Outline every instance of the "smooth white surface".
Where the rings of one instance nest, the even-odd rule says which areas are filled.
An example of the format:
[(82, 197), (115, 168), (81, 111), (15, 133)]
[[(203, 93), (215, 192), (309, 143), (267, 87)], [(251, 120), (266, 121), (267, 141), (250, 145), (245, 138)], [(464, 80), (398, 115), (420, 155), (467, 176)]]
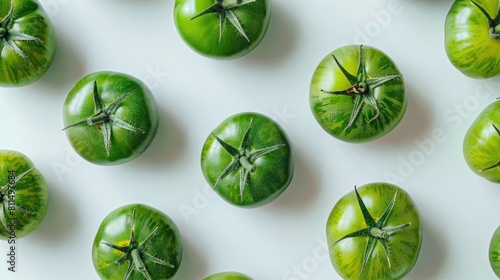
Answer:
[[(105, 215), (121, 205), (137, 202), (148, 204), (167, 213), (179, 226), (185, 246), (183, 262), (175, 279), (196, 280), (213, 273), (229, 270), (240, 271), (260, 280), (339, 279), (326, 254), (325, 222), (335, 202), (356, 185), (377, 181), (387, 181), (390, 174), (400, 176), (396, 183), (410, 193), (419, 207), (424, 223), (424, 241), (418, 262), (406, 279), (496, 279), (488, 264), (487, 250), (491, 235), (500, 222), (500, 187), (474, 175), (465, 164), (462, 154), (462, 141), (466, 130), (477, 114), (500, 94), (500, 78), (487, 81), (468, 79), (452, 67), (444, 52), (444, 21), (452, 0), (317, 0), (313, 1), (273, 0), (271, 25), (262, 43), (249, 55), (234, 61), (217, 61), (199, 56), (186, 46), (177, 34), (173, 19), (174, 0), (126, 1), (68, 0), (42, 0), (58, 34), (58, 51), (53, 65), (47, 74), (35, 84), (21, 88), (0, 89), (0, 147), (21, 151), (31, 158), (48, 180), (50, 205), (46, 218), (34, 233), (18, 242), (18, 273), (7, 272), (5, 242), (0, 244), (0, 279), (97, 279), (91, 260), (91, 247), (95, 232)], [(395, 61), (406, 78), (409, 102), (405, 117), (396, 129), (384, 138), (367, 144), (355, 145), (341, 142), (327, 135), (315, 121), (309, 108), (308, 97), (309, 82), (315, 67), (324, 56), (337, 47), (352, 43), (366, 43), (381, 49)], [(72, 149), (62, 130), (62, 106), (66, 95), (75, 83), (86, 74), (102, 70), (120, 71), (141, 78), (153, 91), (161, 112), (159, 132), (150, 148), (137, 160), (120, 166), (108, 167), (96, 166), (81, 160)], [(242, 111), (257, 111), (272, 117), (284, 127), (294, 146), (296, 158), (295, 177), (288, 190), (274, 202), (259, 209), (247, 210), (232, 207), (213, 194), (203, 177), (199, 165), (201, 147), (210, 131), (228, 116)], [(181, 210), (193, 208), (197, 214), (186, 217)]]

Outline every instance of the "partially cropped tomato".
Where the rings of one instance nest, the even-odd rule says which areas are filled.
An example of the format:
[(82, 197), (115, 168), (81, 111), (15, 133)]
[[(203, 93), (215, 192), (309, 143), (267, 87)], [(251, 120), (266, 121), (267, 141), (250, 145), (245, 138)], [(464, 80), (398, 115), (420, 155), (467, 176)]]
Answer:
[(465, 160), (472, 171), (484, 178), (495, 183), (500, 183), (500, 100), (496, 100), (481, 112), (471, 125), (465, 135), (463, 145), (463, 152)]
[(418, 257), (422, 242), (422, 222), (417, 207), (408, 193), (394, 185), (386, 183), (371, 183), (360, 187), (342, 197), (335, 205), (328, 219), (326, 230), (331, 261), (338, 274), (345, 279), (365, 279), (369, 280), (378, 279), (402, 279), (414, 266)]
[(477, 78), (488, 78), (500, 74), (500, 4), (499, 0), (456, 0), (453, 4), (446, 18), (445, 27), (445, 46), (448, 57), (454, 66), (464, 74), (470, 77)]
[(224, 120), (208, 137), (204, 144), (201, 156), (201, 164), (203, 175), (212, 188), (224, 199), (231, 204), (244, 207), (256, 207), (269, 203), (281, 194), (289, 185), (293, 176), (293, 165), (292, 150), (288, 139), (285, 133), (278, 124), (268, 117), (261, 114), (248, 112), (234, 115)]
[(92, 249), (92, 258), (94, 266), (101, 279), (106, 280), (139, 280), (148, 279), (161, 280), (172, 279), (177, 272), (181, 264), (183, 248), (180, 234), (176, 225), (167, 215), (156, 209), (142, 204), (130, 204), (119, 208), (111, 212), (102, 222), (95, 237)]
[(64, 129), (71, 144), (78, 154), (88, 161), (96, 164), (111, 165), (124, 163), (136, 158), (146, 150), (155, 137), (158, 128), (159, 120), (158, 110), (153, 95), (146, 85), (134, 77), (125, 74), (113, 72), (96, 72), (85, 77), (77, 82), (66, 98), (63, 109)]
[(48, 206), (48, 194), (45, 180), (41, 173), (35, 168), (31, 160), (23, 154), (15, 151), (7, 150), (0, 150), (0, 239), (9, 241), (21, 238), (27, 235), (37, 228), (45, 217)]
[(268, 28), (270, 20), (270, 5), (269, 0), (176, 0), (174, 12), (175, 23), (178, 31), (183, 40), (194, 50), (200, 54), (210, 57), (224, 59), (232, 59), (240, 57), (252, 51), (262, 40)]
[(37, 0), (0, 0), (0, 86), (23, 86), (34, 82), (46, 73), (53, 61), (56, 49), (56, 38), (54, 29), (49, 19), (40, 4)]
[(253, 279), (248, 276), (237, 272), (221, 272), (223, 273), (218, 273), (204, 278), (201, 280), (251, 280)]
[(310, 86), (309, 96), (310, 106), (314, 116), (322, 128), (331, 135), (343, 141), (355, 143), (365, 142), (377, 139), (391, 131), (403, 118), (407, 104), (407, 97), (405, 91), (405, 87), (402, 76), (395, 64), (388, 56), (381, 51), (373, 47), (358, 45), (349, 45), (338, 48), (326, 56), (319, 64), (314, 72)]
[(495, 231), (492, 236), (489, 247), (489, 259), (491, 267), (497, 277), (500, 279), (500, 225)]

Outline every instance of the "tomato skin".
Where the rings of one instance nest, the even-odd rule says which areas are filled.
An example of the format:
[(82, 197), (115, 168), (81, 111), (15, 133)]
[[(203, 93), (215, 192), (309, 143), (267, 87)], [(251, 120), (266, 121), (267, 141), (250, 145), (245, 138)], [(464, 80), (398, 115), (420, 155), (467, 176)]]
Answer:
[(500, 167), (489, 168), (500, 161), (500, 137), (494, 126), (500, 129), (500, 100), (496, 100), (484, 109), (473, 122), (465, 134), (463, 145), (463, 152), (465, 160), (471, 170), (478, 175), (494, 183), (500, 183)]
[(380, 219), (397, 190), (396, 200), (386, 225), (395, 227), (402, 224), (410, 223), (407, 227), (391, 236), (387, 242), (390, 252), (391, 269), (389, 268), (385, 252), (381, 243), (377, 243), (361, 275), (360, 274), (367, 242), (366, 237), (356, 237), (345, 239), (336, 244), (333, 244), (344, 236), (355, 231), (365, 228), (366, 224), (354, 191), (350, 192), (341, 198), (335, 205), (328, 218), (326, 230), (330, 256), (332, 264), (339, 275), (344, 279), (401, 279), (411, 270), (417, 261), (422, 241), (422, 222), (417, 207), (408, 193), (394, 185), (387, 183), (370, 183), (357, 188), (359, 193), (369, 212), (375, 220)]
[[(352, 143), (362, 143), (377, 139), (389, 133), (403, 118), (407, 105), (407, 99), (404, 82), (402, 77), (388, 81), (372, 90), (373, 97), (378, 106), (379, 114), (377, 118), (377, 111), (374, 107), (364, 104), (350, 127), (348, 124), (355, 109), (354, 97), (346, 95), (325, 93), (324, 91), (343, 91), (352, 85), (344, 75), (336, 63), (333, 56), (337, 57), (341, 65), (352, 75), (356, 75), (359, 65), (360, 45), (348, 45), (336, 49), (324, 57), (315, 70), (311, 80), (309, 92), (309, 101), (311, 110), (317, 122), (327, 133), (340, 140)], [(375, 78), (401, 74), (394, 62), (384, 52), (369, 46), (362, 46), (366, 72), (369, 77)]]
[(489, 247), (489, 259), (491, 267), (496, 276), (500, 279), (500, 225), (495, 231), (492, 236)]
[[(158, 129), (159, 119), (158, 110), (153, 95), (146, 85), (134, 77), (121, 73), (104, 71), (90, 74), (78, 81), (66, 98), (63, 109), (63, 116), (66, 135), (76, 152), (89, 162), (102, 165), (112, 165), (121, 164), (135, 159), (147, 149), (153, 140)], [(108, 105), (128, 93), (131, 93), (121, 101), (114, 116), (142, 131), (136, 132), (128, 130), (111, 123), (111, 139), (108, 156), (105, 144), (104, 125), (84, 125), (67, 127), (95, 114), (94, 94), (93, 87), (96, 82), (98, 93), (104, 106)]]
[[(0, 220), (4, 217), (7, 224), (14, 223), (15, 240), (21, 238), (27, 235), (36, 229), (44, 219), (48, 208), (48, 193), (45, 180), (43, 176), (34, 166), (31, 160), (23, 154), (16, 151), (6, 150), (0, 150), (0, 207), (3, 207), (3, 211), (0, 211)], [(0, 240), (4, 240), (11, 239), (10, 231), (5, 228), (0, 221)], [(17, 211), (12, 211), (12, 199), (17, 207), (23, 210)], [(19, 180), (13, 184), (12, 180), (17, 181), (12, 178), (20, 176)]]
[[(447, 15), (445, 23), (445, 47), (448, 57), (453, 65), (464, 74), (473, 78), (489, 78), (500, 74), (500, 40), (491, 37), (489, 33), (489, 23), (488, 19), (480, 9), (470, 0), (456, 0), (451, 7)], [(484, 8), (492, 18), (498, 17), (499, 9), (499, 0), (476, 0), (476, 2)]]
[[(0, 86), (7, 87), (15, 87), (28, 85), (36, 81), (44, 75), (51, 65), (55, 55), (57, 42), (54, 28), (50, 20), (37, 0), (13, 0), (13, 16), (12, 20), (13, 24), (12, 29), (16, 31), (36, 37), (41, 42), (15, 41), (26, 56), (29, 62), (5, 46), (0, 59)], [(8, 14), (11, 5), (9, 0), (0, 0), (0, 19)]]
[(178, 32), (186, 44), (197, 53), (209, 57), (219, 59), (236, 59), (249, 53), (259, 45), (267, 31), (270, 21), (271, 10), (269, 0), (256, 0), (255, 2), (233, 9), (240, 22), (249, 40), (248, 41), (227, 21), (219, 43), (220, 29), (220, 21), (218, 15), (214, 14), (210, 14), (190, 20), (192, 18), (205, 10), (217, 1), (211, 0), (175, 0), (174, 16), (175, 24)]
[(276, 122), (264, 115), (251, 112), (246, 112), (233, 115), (224, 120), (207, 138), (203, 147), (201, 155), (201, 166), (203, 174), (212, 189), (223, 172), (233, 161), (234, 157), (224, 149), (214, 136), (216, 136), (235, 148), (239, 147), (251, 121), (252, 124), (248, 139), (250, 150), (254, 151), (273, 146), (281, 145), (281, 147), (258, 158), (253, 163), (255, 167), (255, 172), (250, 172), (241, 197), (241, 178), (244, 168), (240, 168), (226, 176), (214, 190), (228, 203), (238, 206), (250, 208), (264, 205), (276, 199), (289, 185), (293, 176), (293, 160), (292, 149), (286, 134)]
[(253, 279), (246, 275), (236, 272), (222, 272), (204, 278), (201, 280), (253, 280)]
[[(140, 254), (148, 272), (152, 279), (156, 279), (160, 280), (171, 279), (177, 272), (180, 266), (182, 259), (183, 246), (179, 231), (176, 225), (167, 215), (156, 209), (146, 205), (140, 204), (130, 204), (118, 208), (113, 211), (104, 218), (97, 232), (93, 243), (92, 252), (92, 258), (94, 267), (101, 279), (110, 280), (123, 280), (129, 266), (130, 262), (126, 261), (121, 263), (116, 263), (117, 260), (125, 254), (104, 244), (105, 243), (121, 246), (126, 246), (130, 244), (131, 230), (133, 223), (134, 237), (140, 244), (146, 240), (157, 227), (156, 233), (150, 240), (145, 252)], [(174, 267), (168, 267), (160, 265), (149, 260), (145, 253), (147, 253), (170, 263)], [(141, 273), (134, 270), (129, 279), (134, 280), (145, 279)]]

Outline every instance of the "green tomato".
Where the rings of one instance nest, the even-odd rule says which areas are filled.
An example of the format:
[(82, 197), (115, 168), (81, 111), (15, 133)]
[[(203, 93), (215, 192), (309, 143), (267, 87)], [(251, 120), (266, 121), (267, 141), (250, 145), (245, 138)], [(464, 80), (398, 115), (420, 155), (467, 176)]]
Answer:
[(495, 231), (491, 239), (489, 247), (489, 259), (491, 267), (497, 277), (500, 279), (500, 225)]
[(201, 166), (204, 177), (213, 189), (224, 199), (231, 204), (244, 207), (254, 207), (261, 206), (270, 202), (280, 195), (289, 185), (293, 176), (293, 163), (291, 146), (285, 133), (276, 122), (266, 116), (255, 113), (240, 113), (225, 119), (208, 137), (204, 144), (201, 156)]
[(178, 31), (183, 40), (195, 51), (202, 55), (214, 58), (225, 59), (232, 59), (240, 57), (252, 51), (262, 40), (268, 28), (270, 20), (270, 5), (269, 0), (175, 0), (174, 16), (175, 22)]
[(410, 272), (417, 260), (422, 242), (422, 222), (416, 206), (408, 193), (394, 185), (386, 183), (371, 183), (360, 187), (342, 197), (335, 205), (328, 219), (326, 230), (331, 261), (338, 274), (345, 279), (400, 279)]
[(445, 27), (445, 46), (447, 54), (451, 62), (459, 71), (468, 76), (474, 78), (488, 78), (500, 74), (500, 5), (499, 0), (456, 0), (453, 4), (446, 18)]
[(43, 176), (34, 166), (30, 159), (19, 152), (7, 150), (0, 150), (0, 240), (9, 240), (10, 245), (12, 240), (18, 239), (27, 235), (37, 228), (45, 217), (48, 206), (48, 196), (46, 182)]
[(478, 116), (471, 125), (465, 135), (463, 145), (463, 152), (465, 160), (471, 170), (480, 176), (492, 182), (500, 183), (500, 100), (497, 100), (484, 109)]
[(23, 86), (34, 82), (44, 75), (52, 63), (55, 55), (56, 47), (56, 37), (54, 29), (49, 19), (38, 1), (34, 0), (0, 0), (0, 86)]
[(201, 280), (253, 280), (253, 279), (246, 275), (236, 272), (221, 272), (223, 273), (218, 273), (204, 278)]
[(159, 119), (158, 110), (153, 95), (146, 85), (132, 76), (113, 72), (96, 72), (85, 77), (77, 82), (66, 98), (63, 110), (63, 115), (66, 134), (71, 144), (78, 154), (88, 161), (96, 164), (107, 165), (121, 164), (136, 158), (146, 150), (155, 137), (158, 127)]
[(157, 209), (141, 204), (130, 204), (116, 209), (106, 216), (99, 228), (95, 237), (92, 249), (92, 258), (94, 266), (101, 279), (108, 280), (135, 280), (152, 279), (159, 280), (172, 279), (177, 272), (181, 264), (183, 247), (179, 231), (174, 222), (166, 215)]
[(381, 51), (372, 47), (359, 45), (350, 45), (338, 48), (326, 56), (319, 64), (314, 72), (310, 85), (309, 99), (312, 112), (317, 121), (324, 130), (336, 138), (348, 142), (357, 143), (370, 141), (381, 137), (391, 131), (402, 120), (407, 104), (407, 97), (405, 93), (405, 86), (400, 72), (392, 60)]

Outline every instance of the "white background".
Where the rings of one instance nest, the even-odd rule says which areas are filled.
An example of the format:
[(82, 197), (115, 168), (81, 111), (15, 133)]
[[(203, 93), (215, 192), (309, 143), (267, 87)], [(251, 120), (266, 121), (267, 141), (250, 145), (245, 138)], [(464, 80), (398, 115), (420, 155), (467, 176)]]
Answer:
[[(419, 207), (424, 223), (424, 239), (418, 262), (406, 279), (496, 279), (488, 263), (488, 247), (491, 235), (500, 222), (500, 187), (473, 174), (464, 163), (462, 152), (463, 136), (476, 115), (500, 94), (500, 79), (476, 80), (465, 77), (450, 64), (444, 50), (444, 21), (452, 0), (317, 0), (313, 1), (273, 0), (272, 19), (266, 37), (252, 53), (238, 60), (218, 61), (200, 56), (187, 47), (178, 35), (173, 20), (174, 0), (120, 1), (43, 0), (44, 5), (56, 29), (58, 48), (54, 63), (46, 75), (36, 83), (26, 87), (0, 89), (0, 147), (21, 151), (32, 159), (48, 181), (50, 205), (46, 218), (36, 231), (18, 242), (18, 273), (7, 272), (5, 241), (0, 246), (0, 279), (98, 279), (91, 262), (91, 245), (100, 222), (113, 209), (129, 203), (144, 203), (162, 210), (172, 218), (180, 229), (184, 245), (183, 263), (175, 279), (195, 280), (219, 271), (236, 270), (262, 280), (339, 279), (326, 255), (325, 224), (330, 211), (337, 200), (358, 185), (390, 179), (409, 192)], [(408, 107), (405, 117), (396, 129), (382, 139), (366, 144), (347, 144), (332, 138), (318, 126), (309, 108), (308, 93), (310, 79), (318, 62), (333, 49), (350, 43), (364, 43), (382, 49), (396, 62), (406, 79)], [(149, 149), (135, 161), (115, 167), (96, 166), (80, 159), (70, 146), (62, 129), (62, 108), (66, 95), (75, 83), (87, 73), (109, 69), (130, 74), (145, 81), (153, 91), (160, 110), (159, 132)], [(226, 117), (242, 111), (257, 111), (272, 117), (283, 126), (293, 143), (296, 168), (292, 185), (276, 200), (262, 208), (247, 210), (234, 207), (215, 196), (204, 180), (199, 165), (201, 148), (208, 134)]]

